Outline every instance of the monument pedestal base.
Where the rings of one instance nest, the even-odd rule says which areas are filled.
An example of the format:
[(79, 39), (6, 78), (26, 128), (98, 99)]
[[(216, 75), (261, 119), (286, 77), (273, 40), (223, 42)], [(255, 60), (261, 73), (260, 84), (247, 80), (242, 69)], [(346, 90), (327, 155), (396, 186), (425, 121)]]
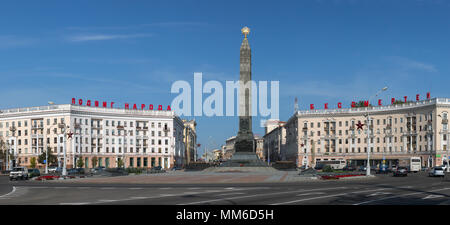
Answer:
[(261, 160), (255, 153), (251, 152), (235, 152), (232, 156), (232, 158), (222, 164), (220, 167), (268, 167), (267, 163)]

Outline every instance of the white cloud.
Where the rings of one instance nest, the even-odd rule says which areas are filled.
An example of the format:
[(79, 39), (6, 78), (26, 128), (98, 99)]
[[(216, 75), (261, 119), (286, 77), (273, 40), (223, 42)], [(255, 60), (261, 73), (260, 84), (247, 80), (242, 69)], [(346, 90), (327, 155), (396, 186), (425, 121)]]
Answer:
[(76, 35), (68, 37), (67, 39), (72, 42), (76, 42), (95, 41), (111, 40), (120, 39), (130, 39), (137, 38), (150, 37), (154, 35), (150, 34), (132, 34), (128, 35), (108, 34), (90, 34), (86, 35), (82, 34), (84, 35)]
[(389, 58), (387, 59), (397, 64), (403, 68), (401, 69), (408, 70), (422, 70), (428, 72), (438, 72), (434, 65), (428, 63), (422, 62), (417, 61), (403, 57), (397, 56), (391, 56), (386, 58)]
[(31, 38), (24, 38), (11, 35), (2, 35), (4, 36), (0, 36), (0, 48), (7, 48), (22, 47), (31, 45), (36, 42), (36, 40)]

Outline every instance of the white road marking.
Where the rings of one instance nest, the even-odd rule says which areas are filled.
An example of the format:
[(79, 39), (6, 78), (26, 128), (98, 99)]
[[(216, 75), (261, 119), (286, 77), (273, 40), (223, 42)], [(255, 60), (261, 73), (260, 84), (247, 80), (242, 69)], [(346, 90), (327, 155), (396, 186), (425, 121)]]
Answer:
[(423, 199), (423, 200), (427, 199), (431, 199), (435, 198), (446, 197), (443, 195), (429, 195), (427, 196), (421, 199)]
[(325, 194), (325, 192), (310, 192), (312, 193), (307, 193), (295, 195), (297, 196), (301, 196), (314, 195)]
[(378, 192), (368, 195), (367, 196), (367, 197), (371, 197), (381, 195), (387, 195), (392, 193), (389, 192)]
[(59, 203), (59, 205), (86, 205), (91, 203), (89, 202), (82, 202), (78, 203)]
[(246, 194), (245, 193), (239, 192), (238, 192), (236, 193), (228, 193), (216, 195), (219, 196), (234, 195)]
[(144, 188), (142, 188), (127, 188), (130, 190), (140, 190)]
[(270, 204), (271, 205), (279, 205), (295, 203), (300, 202), (307, 201), (324, 198), (328, 198), (333, 197), (346, 195), (360, 193), (368, 192), (373, 191), (385, 190), (387, 188), (383, 188), (381, 189), (369, 190), (361, 191), (346, 193), (337, 194), (324, 196), (310, 198), (304, 199), (296, 200), (285, 202)]
[(195, 187), (193, 188), (189, 188), (187, 189), (192, 190), (200, 189), (202, 188)]
[(414, 186), (401, 186), (403, 187), (399, 187), (402, 188), (412, 188)]
[(326, 188), (318, 189), (304, 190), (290, 191), (284, 192), (268, 193), (245, 196), (241, 196), (228, 198), (209, 200), (201, 201), (188, 203), (176, 204), (179, 205), (183, 205), (202, 204), (212, 202), (230, 200), (244, 198), (248, 198), (262, 196), (266, 196), (275, 195), (292, 193), (303, 192), (313, 191), (320, 190), (325, 190), (340, 189), (344, 189), (347, 187), (338, 187), (334, 188)]
[(160, 194), (161, 197), (168, 197), (177, 196), (175, 194)]
[(119, 201), (121, 200), (98, 200), (98, 202), (112, 202)]
[(134, 200), (145, 199), (149, 197), (132, 197), (129, 199)]
[[(388, 199), (396, 198), (406, 196), (414, 195), (423, 194), (423, 192), (413, 192), (415, 193), (411, 193), (402, 195), (398, 195), (384, 198), (368, 201), (363, 202), (354, 204), (355, 205), (360, 205), (373, 202), (380, 201)], [(442, 188), (444, 189), (439, 189), (430, 191), (430, 192), (434, 192), (450, 189), (450, 188)]]
[(0, 200), (2, 198), (5, 198), (12, 195), (12, 194), (16, 192), (16, 188), (17, 187), (13, 186), (13, 190), (10, 192), (4, 195), (0, 196)]

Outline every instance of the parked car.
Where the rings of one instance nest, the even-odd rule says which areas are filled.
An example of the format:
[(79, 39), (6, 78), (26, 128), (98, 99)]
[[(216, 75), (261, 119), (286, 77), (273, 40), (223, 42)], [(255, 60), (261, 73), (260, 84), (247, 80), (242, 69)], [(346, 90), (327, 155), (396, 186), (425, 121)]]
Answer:
[(317, 165), (313, 168), (316, 170), (322, 170), (323, 169), (325, 165), (323, 164), (315, 164)]
[(182, 170), (184, 168), (177, 166), (175, 166), (171, 169), (174, 171), (178, 170)]
[(76, 169), (71, 169), (67, 170), (67, 175), (78, 175), (78, 170)]
[(367, 169), (367, 167), (365, 166), (360, 166), (358, 169), (358, 171), (366, 171)]
[(28, 177), (30, 178), (38, 176), (40, 176), (40, 172), (39, 169), (28, 169)]
[(444, 169), (443, 167), (433, 167), (429, 172), (428, 174), (430, 177), (441, 176), (445, 176)]
[(15, 179), (15, 180), (19, 179), (24, 180), (24, 179), (28, 179), (28, 171), (26, 167), (14, 167), (12, 171), (10, 172), (9, 179), (11, 180)]
[(152, 168), (154, 170), (162, 170), (162, 167), (161, 166), (157, 166)]
[(92, 174), (96, 174), (100, 173), (105, 170), (105, 167), (94, 167), (96, 168), (91, 168), (90, 171)]
[(77, 168), (77, 170), (79, 174), (84, 175), (85, 173), (85, 169), (83, 168)]
[(346, 166), (342, 169), (345, 171), (355, 171), (356, 169), (356, 167), (349, 165)]
[(407, 176), (408, 172), (408, 169), (405, 167), (397, 167), (396, 170), (393, 171), (393, 176)]
[(57, 167), (49, 167), (48, 170), (49, 173), (55, 173), (57, 171)]

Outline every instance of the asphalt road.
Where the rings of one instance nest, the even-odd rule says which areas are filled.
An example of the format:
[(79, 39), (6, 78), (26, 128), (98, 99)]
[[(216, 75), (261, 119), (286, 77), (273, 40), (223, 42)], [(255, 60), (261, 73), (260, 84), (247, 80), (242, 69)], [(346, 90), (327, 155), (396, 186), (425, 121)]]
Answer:
[(131, 184), (98, 184), (56, 183), (29, 181), (10, 181), (5, 177), (0, 177), (0, 205), (76, 205), (105, 204), (124, 205), (128, 204), (139, 205), (250, 205), (291, 205), (295, 204), (306, 205), (450, 205), (450, 178), (428, 177), (424, 172), (403, 177), (392, 177), (388, 175), (378, 175), (374, 178), (302, 182), (292, 183), (237, 184), (197, 184), (193, 185), (185, 184)]

